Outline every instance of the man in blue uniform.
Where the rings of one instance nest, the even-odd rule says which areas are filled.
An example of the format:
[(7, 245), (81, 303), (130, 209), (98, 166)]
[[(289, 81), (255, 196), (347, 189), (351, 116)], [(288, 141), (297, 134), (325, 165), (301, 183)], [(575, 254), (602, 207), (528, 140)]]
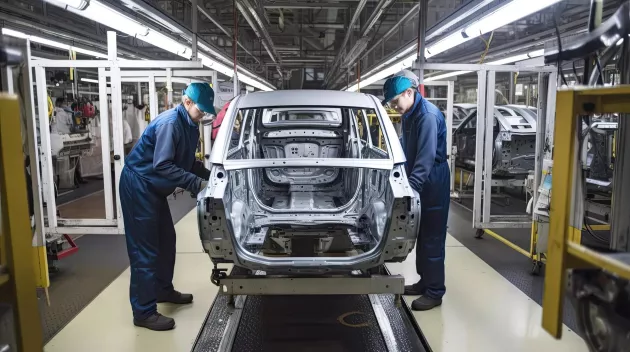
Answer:
[(446, 157), (446, 123), (443, 115), (435, 105), (423, 98), (417, 90), (420, 81), (411, 71), (403, 70), (387, 80), (384, 86), (384, 99), (383, 104), (387, 104), (402, 115), (402, 135), (401, 142), (406, 158), (406, 171), (410, 185), (414, 191), (418, 193), (421, 203), (421, 216), (416, 248), (416, 269), (421, 278), (417, 283), (405, 287), (405, 295), (421, 296), (412, 303), (413, 310), (428, 310), (440, 305), (445, 291), (445, 271), (444, 267), (446, 231), (450, 197), (450, 172)]
[(130, 298), (135, 325), (158, 331), (169, 330), (175, 327), (175, 320), (157, 313), (157, 302), (180, 304), (192, 303), (193, 295), (177, 292), (172, 285), (176, 248), (176, 236), (167, 198), (178, 187), (197, 195), (206, 186), (210, 173), (201, 163), (195, 160), (196, 147), (199, 140), (199, 122), (203, 119), (216, 114), (213, 104), (214, 92), (207, 83), (191, 83), (183, 93), (182, 104), (161, 114), (150, 123), (135, 146), (126, 158), (119, 185), (120, 200), (126, 232), (127, 246), (131, 270)]

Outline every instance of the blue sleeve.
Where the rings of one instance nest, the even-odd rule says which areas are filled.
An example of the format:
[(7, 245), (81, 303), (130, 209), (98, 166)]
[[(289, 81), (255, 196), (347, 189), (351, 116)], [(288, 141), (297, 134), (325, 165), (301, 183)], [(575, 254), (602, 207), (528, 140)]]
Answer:
[(437, 147), (437, 117), (431, 113), (427, 113), (419, 117), (417, 133), (417, 146), (416, 159), (415, 159), (409, 180), (410, 186), (420, 194), (435, 162)]
[(171, 183), (171, 186), (182, 188), (196, 195), (200, 190), (202, 179), (191, 173), (177, 166), (174, 161), (175, 151), (180, 134), (174, 124), (170, 123), (156, 127), (156, 137), (153, 161), (153, 167), (155, 172)]

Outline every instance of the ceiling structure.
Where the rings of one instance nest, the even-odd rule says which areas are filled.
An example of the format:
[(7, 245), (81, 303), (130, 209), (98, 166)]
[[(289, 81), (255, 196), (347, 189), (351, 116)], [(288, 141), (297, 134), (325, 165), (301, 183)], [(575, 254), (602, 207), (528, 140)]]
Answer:
[[(192, 40), (194, 8), (197, 4), (197, 34), (203, 52), (214, 60), (230, 68), (235, 58), (241, 71), (280, 89), (313, 88), (340, 89), (355, 81), (357, 77), (417, 42), (419, 1), (395, 0), (298, 0), (97, 0), (156, 30), (187, 45)], [(0, 19), (4, 27), (60, 41), (69, 44), (106, 52), (106, 26), (41, 0), (6, 0), (0, 2)], [(484, 60), (489, 61), (503, 57), (542, 48), (545, 41), (556, 39), (553, 11), (542, 11), (494, 31)], [(447, 34), (459, 29), (464, 24), (487, 13), (508, 0), (429, 0), (427, 16), (427, 42), (437, 41)], [(558, 24), (563, 35), (585, 29), (589, 0), (562, 0), (558, 6), (559, 17)], [(490, 34), (472, 40), (431, 58), (431, 62), (468, 63), (479, 62)], [(144, 42), (140, 38), (121, 35), (118, 40), (121, 57), (173, 60), (180, 57)], [(68, 55), (43, 45), (33, 51), (35, 56)], [(614, 11), (620, 1), (608, 0), (605, 4), (605, 14)], [(472, 13), (471, 9), (480, 4), (487, 4)], [(237, 45), (234, 51), (235, 37)]]

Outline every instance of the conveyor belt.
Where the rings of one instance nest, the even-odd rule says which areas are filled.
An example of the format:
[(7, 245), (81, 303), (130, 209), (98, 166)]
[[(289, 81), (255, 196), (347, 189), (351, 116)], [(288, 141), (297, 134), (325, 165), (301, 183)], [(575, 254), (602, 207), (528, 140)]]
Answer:
[(233, 351), (241, 352), (252, 351), (324, 351), (328, 352), (355, 351), (391, 352), (396, 351), (431, 351), (425, 339), (404, 303), (400, 307), (396, 307), (394, 294), (377, 295), (272, 296), (250, 296), (237, 298), (235, 306), (229, 306), (227, 296), (218, 295), (210, 310), (193, 348), (193, 352)]

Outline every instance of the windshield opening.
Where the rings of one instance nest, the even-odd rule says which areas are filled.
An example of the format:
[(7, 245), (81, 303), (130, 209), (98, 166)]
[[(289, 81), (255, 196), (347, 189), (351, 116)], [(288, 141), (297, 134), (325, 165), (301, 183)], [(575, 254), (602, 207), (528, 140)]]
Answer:
[(295, 107), (273, 108), (256, 108), (239, 110), (232, 126), (227, 151), (226, 160), (232, 160), (314, 158), (375, 159), (390, 159), (389, 149), (376, 110), (359, 108)]

